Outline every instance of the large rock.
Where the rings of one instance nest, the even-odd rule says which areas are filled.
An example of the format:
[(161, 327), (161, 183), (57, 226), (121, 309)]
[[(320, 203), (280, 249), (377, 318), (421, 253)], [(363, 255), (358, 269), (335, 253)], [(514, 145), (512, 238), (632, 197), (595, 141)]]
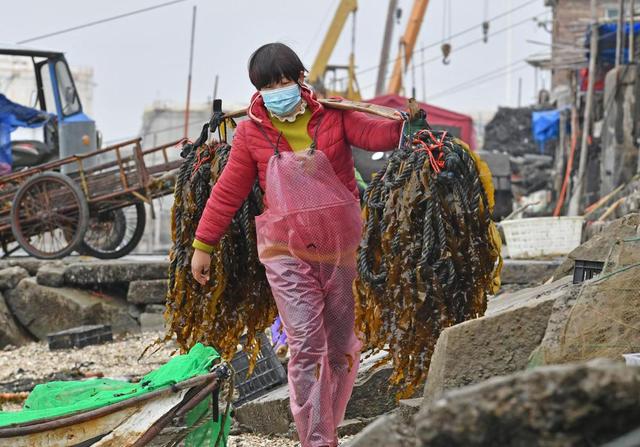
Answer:
[(637, 428), (640, 417), (640, 368), (599, 361), (591, 363), (547, 366), (505, 377), (495, 378), (479, 384), (447, 393), (444, 398), (425, 408), (416, 417), (416, 431), (419, 445), (433, 447), (537, 446), (552, 447), (599, 445)]
[(542, 283), (550, 278), (561, 263), (559, 259), (545, 260), (523, 260), (505, 259), (501, 275), (501, 282), (504, 284), (537, 284)]
[(418, 445), (415, 435), (415, 428), (411, 425), (406, 424), (400, 415), (395, 413), (385, 415), (379, 418), (368, 426), (352, 440), (346, 445), (349, 447), (375, 447), (379, 446), (390, 447), (417, 447)]
[(424, 406), (441, 396), (446, 390), (480, 382), (489, 378), (526, 369), (530, 355), (539, 345), (544, 335), (554, 302), (562, 295), (575, 293), (577, 287), (572, 285), (569, 277), (556, 282), (510, 294), (498, 296), (490, 300), (487, 312), (484, 317), (464, 322), (446, 329), (441, 333), (432, 356), (424, 394)]
[(38, 270), (36, 275), (37, 283), (41, 285), (52, 287), (62, 287), (64, 284), (64, 277), (65, 267), (62, 262), (52, 262), (43, 264)]
[(0, 349), (8, 345), (20, 346), (32, 341), (28, 334), (19, 326), (6, 304), (4, 298), (0, 293)]
[(7, 304), (13, 314), (24, 327), (32, 334), (40, 340), (46, 339), (47, 334), (82, 325), (93, 324), (110, 324), (114, 333), (129, 331), (136, 332), (140, 330), (135, 320), (128, 315), (126, 302), (104, 295), (99, 296), (82, 290), (67, 288), (55, 288), (39, 285), (34, 278), (24, 278), (16, 288), (6, 293)]
[(18, 266), (13, 266), (15, 267), (10, 267), (0, 270), (0, 291), (4, 291), (16, 287), (19, 282), (23, 279), (29, 276), (28, 270)]
[(168, 288), (168, 282), (165, 278), (158, 280), (142, 280), (132, 281), (129, 285), (127, 296), (127, 301), (136, 304), (164, 304), (165, 302)]
[(625, 216), (610, 223), (586, 242), (575, 249), (568, 255), (566, 260), (559, 266), (554, 274), (555, 279), (572, 274), (576, 259), (580, 260), (597, 261), (602, 262), (606, 261), (607, 257), (615, 243), (620, 239), (631, 238), (636, 236), (640, 236), (640, 214), (636, 213)]
[[(390, 388), (388, 381), (391, 374), (391, 367), (372, 368), (383, 354), (379, 354), (362, 362), (346, 412), (345, 419), (352, 419), (376, 417), (393, 409), (397, 404), (395, 400), (396, 388)], [(293, 419), (289, 407), (289, 394), (287, 385), (284, 385), (260, 397), (237, 408), (235, 415), (239, 423), (258, 433), (271, 434), (286, 434)]]
[(625, 353), (640, 352), (640, 332), (637, 327), (640, 320), (640, 308), (638, 300), (640, 296), (640, 264), (621, 268), (614, 273), (597, 278), (584, 283), (577, 297), (560, 300), (555, 305), (543, 340), (532, 359), (532, 364), (541, 364), (564, 363), (603, 357), (615, 359)]
[(46, 261), (28, 257), (21, 257), (17, 258), (12, 258), (4, 259), (0, 260), (0, 269), (11, 267), (21, 267), (28, 271), (30, 276), (35, 276), (40, 266), (50, 261)]
[(168, 274), (168, 261), (137, 262), (116, 260), (117, 261), (103, 261), (72, 263), (65, 268), (65, 284), (71, 286), (91, 287), (92, 286), (106, 286), (127, 283), (138, 280), (150, 280), (167, 278)]

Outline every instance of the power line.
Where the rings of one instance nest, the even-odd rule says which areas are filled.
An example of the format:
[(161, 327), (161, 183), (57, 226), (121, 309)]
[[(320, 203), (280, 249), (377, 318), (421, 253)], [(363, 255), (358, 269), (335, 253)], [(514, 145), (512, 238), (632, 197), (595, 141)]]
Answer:
[(175, 0), (153, 6), (136, 10), (102, 19), (89, 22), (79, 25), (53, 32), (18, 41), (17, 44), (22, 44), (31, 42), (74, 31), (90, 27), (108, 22), (154, 10), (162, 8), (187, 1), (189, 0)]
[[(538, 2), (538, 0), (528, 0), (526, 2), (507, 11), (495, 16), (487, 21), (490, 22), (506, 16), (531, 4)], [(465, 29), (450, 36), (450, 40), (461, 36), (477, 29), (482, 26), (482, 22), (476, 25)], [(413, 57), (419, 51), (436, 47), (443, 42), (439, 41), (416, 49), (411, 53)], [(356, 76), (379, 68), (379, 64), (368, 67), (364, 69), (357, 71)], [(397, 57), (389, 60), (387, 64), (395, 63), (398, 60), (404, 57), (401, 55)], [(343, 79), (338, 79), (339, 81)]]
[(432, 100), (438, 97), (446, 95), (455, 92), (461, 91), (499, 78), (507, 74), (527, 68), (527, 65), (516, 67), (527, 60), (526, 59), (521, 59), (513, 63), (485, 73), (479, 76), (463, 82), (434, 94), (428, 97), (428, 100)]
[[(511, 25), (495, 31), (488, 36), (492, 37), (507, 31), (508, 29), (517, 27), (545, 14), (545, 12), (538, 14)], [(470, 47), (479, 43), (483, 43), (485, 38), (480, 38), (468, 42), (455, 49), (456, 53), (462, 50)], [(416, 65), (416, 68), (441, 60), (442, 56), (439, 55), (432, 58), (426, 60)], [(376, 84), (369, 84), (362, 88), (365, 90)]]

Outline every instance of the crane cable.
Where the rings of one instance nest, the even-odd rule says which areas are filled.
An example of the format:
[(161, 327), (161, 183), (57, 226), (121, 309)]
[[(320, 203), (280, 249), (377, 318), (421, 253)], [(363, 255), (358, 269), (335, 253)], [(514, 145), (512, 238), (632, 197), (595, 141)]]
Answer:
[(445, 0), (443, 12), (443, 22), (442, 26), (443, 30), (443, 35), (441, 47), (442, 55), (442, 63), (447, 66), (450, 62), (449, 57), (452, 49), (451, 40), (451, 33), (452, 23), (451, 0)]

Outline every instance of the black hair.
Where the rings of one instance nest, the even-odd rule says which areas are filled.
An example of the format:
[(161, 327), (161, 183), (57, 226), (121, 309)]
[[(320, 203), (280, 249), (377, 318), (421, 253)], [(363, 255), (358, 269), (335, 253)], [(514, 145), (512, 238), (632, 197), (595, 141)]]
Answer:
[(276, 42), (263, 45), (254, 52), (249, 59), (248, 68), (250, 80), (258, 91), (269, 85), (281, 81), (282, 77), (295, 82), (299, 81), (300, 72), (307, 71), (297, 54), (291, 48), (284, 44)]

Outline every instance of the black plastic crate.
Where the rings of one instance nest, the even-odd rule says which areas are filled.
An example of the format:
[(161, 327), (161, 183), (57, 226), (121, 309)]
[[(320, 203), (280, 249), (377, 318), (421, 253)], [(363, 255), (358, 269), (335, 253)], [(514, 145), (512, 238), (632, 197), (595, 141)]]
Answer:
[[(239, 393), (239, 398), (233, 403), (237, 406), (266, 394), (270, 390), (286, 382), (287, 380), (287, 373), (278, 358), (268, 338), (265, 334), (260, 334), (261, 348), (252, 375), (247, 377), (249, 366), (248, 358), (247, 354), (243, 351), (238, 352), (231, 361), (231, 363), (236, 373), (235, 378), (235, 385)], [(244, 345), (246, 339), (242, 338), (240, 343)]]
[(577, 284), (587, 280), (591, 279), (596, 276), (602, 272), (604, 266), (604, 262), (597, 261), (575, 260), (575, 263), (573, 277), (573, 283)]
[(81, 348), (90, 345), (102, 344), (113, 340), (111, 325), (86, 325), (65, 330), (55, 333), (47, 335), (49, 349), (53, 350), (58, 349)]

